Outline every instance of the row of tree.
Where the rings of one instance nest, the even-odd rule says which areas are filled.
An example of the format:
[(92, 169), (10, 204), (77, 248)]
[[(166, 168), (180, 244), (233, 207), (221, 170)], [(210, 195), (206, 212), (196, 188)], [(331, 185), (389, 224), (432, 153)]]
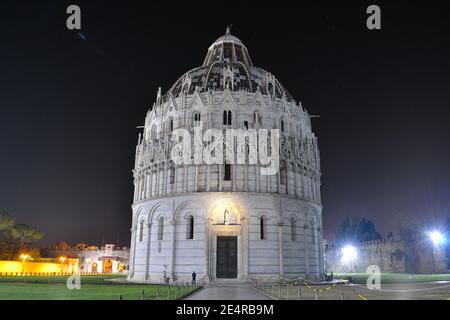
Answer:
[[(381, 235), (377, 231), (373, 222), (365, 218), (353, 217), (347, 217), (340, 226), (336, 234), (335, 243), (340, 246), (348, 244), (352, 244), (374, 240), (378, 240), (382, 239)], [(397, 228), (398, 240), (402, 240), (408, 247), (419, 240), (418, 239), (424, 236), (423, 231), (420, 227), (405, 220), (403, 220)], [(442, 226), (441, 231), (445, 233), (450, 233), (450, 217), (447, 221), (446, 226)], [(390, 231), (387, 236), (388, 239), (392, 239), (394, 234)]]
[(17, 260), (22, 252), (32, 253), (31, 256), (38, 257), (40, 251), (32, 245), (36, 242), (40, 240), (44, 237), (44, 233), (25, 224), (16, 224), (15, 218), (10, 215), (6, 212), (0, 212), (0, 260)]

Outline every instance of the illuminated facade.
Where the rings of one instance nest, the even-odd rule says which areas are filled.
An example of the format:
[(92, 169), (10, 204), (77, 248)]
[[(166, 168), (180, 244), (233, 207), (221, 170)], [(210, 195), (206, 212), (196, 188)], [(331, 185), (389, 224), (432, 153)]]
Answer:
[(124, 248), (116, 247), (112, 244), (106, 244), (105, 246), (100, 248), (94, 247), (89, 247), (86, 249), (79, 252), (78, 253), (80, 268), (79, 268), (81, 273), (126, 273), (128, 270), (129, 252), (128, 248)]
[[(325, 272), (322, 245), (322, 210), (320, 192), (320, 163), (316, 137), (312, 131), (310, 117), (300, 103), (296, 103), (289, 93), (272, 74), (260, 68), (254, 67), (247, 49), (244, 44), (227, 30), (226, 34), (215, 41), (209, 48), (203, 65), (187, 72), (164, 94), (158, 89), (156, 102), (147, 114), (143, 134), (139, 136), (134, 169), (134, 193), (129, 279), (133, 281), (161, 282), (165, 273), (172, 280), (187, 281), (195, 270), (198, 279), (213, 281), (222, 278), (232, 278), (243, 281), (259, 277), (295, 277), (307, 275), (312, 278), (319, 278)], [(261, 164), (175, 164), (171, 156), (173, 131), (182, 128), (192, 133), (199, 127), (204, 131), (213, 128), (221, 130), (232, 129), (279, 129), (279, 170), (274, 175), (263, 175)], [(232, 151), (236, 154), (236, 144)]]

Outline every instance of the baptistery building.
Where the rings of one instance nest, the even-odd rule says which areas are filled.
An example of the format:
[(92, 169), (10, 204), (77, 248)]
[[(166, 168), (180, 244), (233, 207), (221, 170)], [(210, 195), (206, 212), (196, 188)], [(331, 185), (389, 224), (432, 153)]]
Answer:
[[(134, 200), (132, 206), (132, 219), (129, 280), (144, 282), (176, 281), (189, 281), (194, 270), (198, 280), (215, 281), (225, 278), (245, 281), (257, 278), (299, 277), (320, 278), (324, 271), (324, 258), (322, 242), (322, 211), (320, 189), (320, 163), (317, 138), (312, 131), (310, 117), (301, 103), (296, 101), (278, 79), (268, 71), (254, 66), (247, 47), (227, 29), (226, 33), (209, 46), (202, 65), (186, 72), (165, 92), (158, 88), (156, 100), (146, 115), (143, 132), (139, 135), (135, 158), (134, 179)], [(208, 149), (216, 139), (203, 139), (211, 129), (224, 135), (224, 148)], [(192, 146), (192, 152), (184, 153), (184, 162), (175, 160), (175, 146), (184, 139), (184, 147)], [(217, 158), (217, 153), (224, 153), (223, 161), (207, 161), (201, 157), (210, 152)], [(233, 137), (230, 132), (250, 133), (239, 145), (237, 135)], [(237, 157), (241, 150), (245, 161), (233, 161), (233, 154)], [(281, 58), (283, 54), (273, 49), (273, 59)], [(271, 155), (276, 164), (261, 161)], [(264, 148), (263, 139), (269, 147)], [(251, 137), (256, 134), (256, 142)]]

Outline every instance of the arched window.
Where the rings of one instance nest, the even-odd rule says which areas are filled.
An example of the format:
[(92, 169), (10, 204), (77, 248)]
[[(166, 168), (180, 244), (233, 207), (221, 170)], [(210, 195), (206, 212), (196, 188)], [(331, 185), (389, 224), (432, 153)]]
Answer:
[(259, 113), (257, 112), (255, 112), (254, 115), (254, 123), (257, 124), (261, 124), (261, 117)]
[(198, 126), (201, 120), (201, 114), (198, 112), (197, 111), (194, 115), (194, 126)]
[(170, 169), (170, 183), (171, 185), (174, 184), (175, 180), (175, 168), (173, 165)]
[(158, 229), (157, 240), (163, 240), (164, 230), (164, 217), (160, 217), (158, 221)]
[(226, 109), (223, 113), (223, 124), (226, 125), (231, 125), (232, 123), (232, 115), (231, 111), (227, 111)]
[(141, 242), (143, 241), (144, 225), (144, 221), (142, 220), (139, 225), (139, 241)]
[(281, 185), (285, 185), (286, 183), (286, 163), (283, 161), (281, 161), (280, 166), (280, 183)]
[(260, 239), (266, 239), (266, 220), (265, 222), (266, 218), (263, 216), (261, 216), (260, 219)]
[(281, 120), (281, 131), (284, 132), (284, 122), (285, 121)]
[(229, 164), (225, 164), (224, 167), (224, 181), (230, 181), (231, 179), (231, 165)]
[(174, 126), (173, 118), (171, 117), (169, 118), (168, 129), (169, 133), (173, 132)]
[(190, 215), (187, 219), (186, 232), (186, 239), (194, 239), (194, 216)]
[(291, 241), (297, 241), (297, 223), (295, 218), (293, 217), (292, 216), (290, 220), (291, 230)]
[(272, 97), (274, 97), (274, 85), (270, 82), (269, 82), (267, 87), (268, 91), (268, 94)]

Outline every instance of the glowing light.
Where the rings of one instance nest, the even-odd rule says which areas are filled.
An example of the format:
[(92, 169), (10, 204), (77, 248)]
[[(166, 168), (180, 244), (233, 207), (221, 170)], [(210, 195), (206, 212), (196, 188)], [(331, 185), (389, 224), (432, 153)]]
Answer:
[(29, 259), (31, 259), (30, 255), (26, 254), (21, 254), (20, 257), (22, 260), (24, 262)]
[(445, 242), (445, 238), (444, 234), (438, 231), (433, 231), (429, 233), (429, 236), (434, 245), (439, 245), (444, 243)]
[(68, 258), (65, 257), (60, 257), (59, 259), (62, 263)]
[(352, 263), (356, 258), (357, 254), (357, 250), (356, 247), (349, 245), (347, 245), (341, 249), (342, 257), (342, 261), (346, 263)]

